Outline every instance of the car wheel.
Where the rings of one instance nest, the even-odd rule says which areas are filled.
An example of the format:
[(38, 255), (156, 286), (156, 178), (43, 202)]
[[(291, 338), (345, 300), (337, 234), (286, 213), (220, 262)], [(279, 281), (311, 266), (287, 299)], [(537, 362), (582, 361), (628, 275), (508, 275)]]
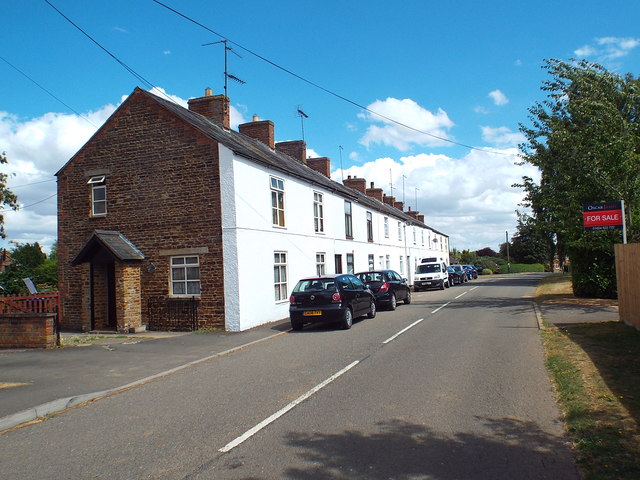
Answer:
[[(369, 313), (367, 314), (367, 318), (371, 319), (376, 317), (376, 304), (374, 300), (371, 300), (370, 309)], [(395, 297), (396, 296), (392, 297), (395, 298)]]
[(303, 322), (300, 320), (293, 320), (292, 318), (291, 323), (292, 330), (297, 331), (298, 331), (302, 330), (303, 326)]
[(445, 286), (446, 288), (450, 288), (451, 285), (450, 285), (449, 281), (446, 281)]
[(389, 302), (388, 309), (392, 311), (396, 309), (397, 305), (397, 300), (395, 294), (392, 294)]
[(350, 329), (353, 323), (353, 314), (350, 308), (348, 306), (344, 311), (341, 323), (343, 329)]
[(445, 289), (445, 285), (443, 280), (439, 286), (440, 290), (444, 290)]
[(408, 304), (407, 305), (411, 303), (411, 291), (409, 290), (407, 290), (407, 292), (406, 296), (404, 300), (404, 304)]

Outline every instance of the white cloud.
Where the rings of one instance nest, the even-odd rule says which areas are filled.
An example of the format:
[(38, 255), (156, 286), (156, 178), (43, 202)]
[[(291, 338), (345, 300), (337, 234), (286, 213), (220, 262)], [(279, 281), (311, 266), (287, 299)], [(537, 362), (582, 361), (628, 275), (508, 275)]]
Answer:
[(498, 89), (495, 90), (490, 92), (488, 95), (493, 101), (495, 105), (500, 106), (502, 106), (508, 103), (509, 101), (505, 94)]
[[(371, 122), (382, 123), (382, 126), (372, 124), (360, 140), (361, 144), (368, 147), (372, 144), (381, 144), (391, 146), (401, 151), (406, 151), (413, 145), (426, 145), (430, 146), (443, 145), (448, 143), (442, 139), (450, 139), (448, 131), (454, 124), (443, 109), (439, 108), (437, 112), (433, 113), (419, 105), (411, 99), (402, 99), (388, 98), (383, 101), (378, 100), (366, 107), (370, 110), (388, 118), (384, 118), (369, 112), (361, 113), (359, 117)], [(411, 127), (415, 130), (404, 127), (387, 119), (389, 118)], [(429, 135), (415, 131), (428, 132)]]
[(526, 141), (526, 137), (520, 132), (513, 132), (506, 126), (496, 128), (487, 126), (481, 126), (483, 140), (493, 145), (500, 147), (514, 147), (521, 143)]
[[(10, 241), (31, 242), (38, 241), (47, 251), (57, 236), (56, 222), (57, 218), (56, 184), (54, 175), (86, 142), (116, 109), (117, 105), (109, 104), (94, 111), (85, 113), (81, 116), (75, 114), (47, 113), (37, 118), (23, 119), (9, 113), (0, 111), (0, 151), (7, 151), (8, 164), (2, 166), (2, 171), (9, 174), (8, 187), (18, 195), (21, 210), (1, 212), (5, 215), (5, 231), (8, 238), (0, 243), (7, 247)], [(187, 101), (177, 96), (168, 94), (163, 88), (155, 87), (151, 92), (163, 98), (169, 98), (187, 108)], [(238, 123), (245, 123), (242, 114), (232, 105), (230, 112), (232, 128), (237, 128)], [(120, 101), (125, 101), (128, 95), (122, 95)]]
[(170, 55), (172, 53), (171, 50), (164, 50), (163, 53), (165, 55)]
[(640, 45), (640, 39), (629, 37), (624, 38), (618, 37), (602, 37), (594, 39), (594, 44), (587, 44), (573, 51), (577, 56), (585, 58), (590, 57), (595, 57), (597, 61), (604, 62), (614, 60), (627, 55), (634, 49)]
[(485, 107), (481, 106), (477, 106), (473, 109), (476, 113), (485, 115), (490, 113), (490, 110)]
[(513, 232), (517, 223), (516, 209), (524, 210), (517, 205), (523, 200), (524, 193), (511, 185), (521, 182), (523, 175), (539, 180), (539, 172), (533, 167), (515, 165), (519, 159), (515, 147), (495, 151), (473, 150), (461, 158), (453, 158), (445, 155), (424, 153), (394, 159), (387, 157), (349, 168), (342, 172), (338, 169), (332, 173), (332, 178), (336, 180), (349, 175), (363, 178), (384, 189), (386, 195), (390, 194), (390, 171), (394, 184), (394, 195), (399, 201), (405, 200), (405, 210), (409, 207), (424, 214), (426, 224), (450, 236), (451, 245), (459, 249), (475, 250), (488, 246), (496, 250), (504, 238), (505, 231)]

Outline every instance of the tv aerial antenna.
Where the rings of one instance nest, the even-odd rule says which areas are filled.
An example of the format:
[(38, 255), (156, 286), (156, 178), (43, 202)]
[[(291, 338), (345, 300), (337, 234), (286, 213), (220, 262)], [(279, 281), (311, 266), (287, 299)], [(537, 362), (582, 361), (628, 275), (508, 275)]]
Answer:
[(229, 40), (225, 39), (220, 41), (203, 44), (201, 46), (207, 46), (219, 44), (224, 44), (224, 75), (225, 79), (224, 88), (224, 94), (228, 99), (228, 80), (230, 79), (240, 84), (245, 84), (245, 81), (233, 75), (228, 72), (228, 51), (240, 58), (244, 58), (236, 52), (230, 47), (228, 45), (228, 41)]
[(309, 118), (309, 116), (301, 109), (301, 105), (298, 105), (297, 108), (296, 114), (300, 117), (301, 121), (302, 138), (303, 142), (305, 140), (304, 129), (304, 119)]

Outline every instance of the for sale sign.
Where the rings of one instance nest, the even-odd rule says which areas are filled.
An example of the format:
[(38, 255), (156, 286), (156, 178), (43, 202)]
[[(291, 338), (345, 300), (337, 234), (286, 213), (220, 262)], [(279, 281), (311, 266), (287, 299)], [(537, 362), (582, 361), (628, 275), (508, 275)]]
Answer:
[(618, 201), (614, 202), (599, 203), (584, 205), (583, 210), (583, 225), (586, 230), (598, 230), (623, 229), (624, 221), (622, 202)]

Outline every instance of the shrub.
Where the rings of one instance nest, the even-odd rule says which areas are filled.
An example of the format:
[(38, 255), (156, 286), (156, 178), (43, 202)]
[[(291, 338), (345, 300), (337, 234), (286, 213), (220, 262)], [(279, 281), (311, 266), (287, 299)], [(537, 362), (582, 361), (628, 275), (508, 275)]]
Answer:
[(580, 243), (576, 242), (569, 248), (569, 255), (571, 263), (572, 281), (574, 294), (578, 297), (603, 298), (617, 298), (617, 284), (615, 266), (615, 254), (612, 244), (606, 245)]
[(484, 268), (480, 271), (480, 275), (492, 275), (493, 273), (494, 272), (490, 269), (488, 268)]

